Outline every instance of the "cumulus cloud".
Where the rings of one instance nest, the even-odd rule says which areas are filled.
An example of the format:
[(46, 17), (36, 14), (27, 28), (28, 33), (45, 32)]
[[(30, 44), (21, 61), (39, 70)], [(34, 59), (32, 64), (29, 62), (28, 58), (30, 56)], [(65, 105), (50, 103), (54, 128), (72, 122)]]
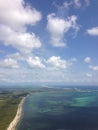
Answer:
[(94, 36), (98, 36), (98, 27), (94, 27), (92, 28), (87, 30), (87, 33), (90, 35)]
[(10, 58), (14, 59), (18, 61), (25, 61), (25, 60), (28, 55), (25, 54), (25, 56), (23, 53), (15, 52), (17, 53), (10, 54), (6, 56), (6, 58)]
[(0, 67), (7, 68), (14, 68), (12, 69), (16, 68), (15, 69), (19, 68), (19, 65), (17, 61), (13, 59), (9, 58), (7, 58), (1, 61), (0, 62)]
[(27, 60), (27, 62), (31, 69), (32, 68), (45, 68), (45, 66), (42, 62), (40, 58), (36, 56), (37, 57), (29, 57)]
[(98, 66), (94, 66), (90, 65), (89, 68), (95, 71), (98, 71)]
[(47, 62), (48, 64), (54, 67), (59, 68), (64, 68), (62, 69), (69, 67), (72, 63), (68, 61), (61, 59), (61, 57), (57, 56), (59, 57), (53, 56), (51, 57), (47, 60)]
[(28, 52), (32, 51), (33, 48), (39, 48), (41, 45), (41, 43), (38, 37), (36, 37), (34, 33), (20, 32), (15, 31), (10, 28), (7, 26), (2, 25), (1, 27), (0, 25), (0, 39), (5, 42), (3, 43), (6, 45), (12, 45), (12, 46), (20, 51), (25, 53)]
[(73, 0), (73, 3), (76, 8), (79, 9), (82, 7), (85, 7), (86, 5), (86, 7), (90, 5), (90, 0), (81, 0), (83, 1), (79, 0)]
[(63, 5), (66, 9), (70, 9), (69, 8), (72, 4), (72, 2), (69, 2), (65, 1)]
[(49, 14), (47, 17), (48, 22), (47, 27), (48, 30), (51, 36), (51, 42), (53, 46), (58, 47), (66, 46), (66, 43), (64, 41), (64, 34), (68, 32), (70, 29), (73, 29), (75, 33), (77, 33), (79, 29), (79, 27), (76, 22), (77, 20), (77, 16), (73, 15), (70, 17), (68, 17), (65, 19), (57, 17), (55, 13), (51, 13), (53, 14)]
[(84, 0), (86, 4), (86, 6), (89, 6), (90, 4), (90, 0)]
[(84, 62), (89, 63), (91, 62), (91, 58), (90, 57), (86, 57), (84, 60)]
[(7, 25), (16, 30), (18, 29), (18, 30), (25, 26), (26, 25), (34, 25), (39, 21), (41, 20), (41, 13), (34, 8), (32, 8), (28, 5), (25, 5), (25, 4), (24, 0), (3, 0), (3, 1), (1, 0), (0, 3), (0, 24), (4, 24)]
[[(12, 59), (12, 60), (17, 62), (18, 61), (22, 66), (22, 60), (24, 64), (25, 62), (25, 67), (19, 68), (17, 72), (17, 69), (10, 70), (12, 69), (7, 69), (7, 71), (5, 71), (5, 66), (6, 68), (15, 68), (15, 65), (12, 67), (12, 64), (4, 66), (4, 62), (2, 60), (3, 67), (2, 69), (0, 65), (0, 75), (3, 75), (4, 77), (0, 76), (3, 78), (1, 79), (0, 77), (0, 81), (3, 81), (17, 83), (15, 82), (19, 83), (32, 82), (30, 83), (37, 82), (59, 82), (66, 81), (68, 77), (68, 73), (67, 72), (69, 68), (70, 68), (72, 64), (75, 60), (76, 59), (72, 59), (74, 58), (68, 60), (62, 59), (62, 58), (58, 56), (59, 57), (54, 56), (50, 57), (47, 59), (46, 60), (40, 57), (36, 56), (29, 56), (25, 57), (18, 53), (17, 53), (13, 55), (9, 55), (6, 59)], [(28, 68), (29, 66), (29, 70)], [(9, 58), (10, 57), (12, 58)]]
[(77, 58), (72, 58), (68, 61), (74, 62), (77, 62)]
[(79, 0), (72, 0), (68, 1), (65, 1), (62, 6), (57, 5), (54, 1), (55, 8), (56, 7), (57, 7), (59, 11), (60, 8), (63, 12), (64, 10), (65, 8), (67, 12), (68, 10), (69, 9), (75, 7), (73, 8), (78, 9), (86, 7), (90, 5), (90, 0), (81, 0), (83, 1)]
[(92, 74), (88, 73), (86, 73), (87, 78), (88, 77), (92, 77)]
[(4, 1), (0, 1), (0, 40), (2, 40), (5, 45), (10, 45), (19, 51), (23, 53), (27, 53), (32, 51), (35, 48), (39, 48), (41, 45), (40, 39), (32, 32), (33, 33), (29, 33), (27, 30), (27, 26), (26, 25), (34, 26), (37, 22), (41, 20), (41, 13), (34, 8), (32, 8), (23, 1), (25, 0), (2, 0)]
[(81, 7), (81, 3), (80, 0), (73, 0), (73, 2), (76, 8), (80, 8)]

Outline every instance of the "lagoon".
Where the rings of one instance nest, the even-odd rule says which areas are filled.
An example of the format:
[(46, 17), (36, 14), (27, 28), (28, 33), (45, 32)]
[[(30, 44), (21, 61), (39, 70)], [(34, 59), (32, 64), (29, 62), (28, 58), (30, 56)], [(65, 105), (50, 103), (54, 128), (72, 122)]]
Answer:
[(90, 92), (84, 91), (86, 92), (74, 91), (67, 91), (63, 89), (59, 90), (43, 92), (38, 92), (30, 94), (26, 99), (23, 106), (23, 116), (21, 120), (17, 126), (17, 130), (98, 130), (98, 92)]

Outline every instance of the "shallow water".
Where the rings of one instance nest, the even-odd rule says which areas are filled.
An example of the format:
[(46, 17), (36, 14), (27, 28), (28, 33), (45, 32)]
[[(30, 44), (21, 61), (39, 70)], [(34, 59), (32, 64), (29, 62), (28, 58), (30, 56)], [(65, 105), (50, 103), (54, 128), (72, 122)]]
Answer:
[(24, 104), (23, 109), (23, 117), (21, 121), (18, 125), (18, 130), (98, 130), (98, 92), (76, 92), (74, 91), (70, 92), (66, 92), (66, 90), (60, 90), (62, 91), (58, 91), (44, 92), (34, 93), (27, 97)]

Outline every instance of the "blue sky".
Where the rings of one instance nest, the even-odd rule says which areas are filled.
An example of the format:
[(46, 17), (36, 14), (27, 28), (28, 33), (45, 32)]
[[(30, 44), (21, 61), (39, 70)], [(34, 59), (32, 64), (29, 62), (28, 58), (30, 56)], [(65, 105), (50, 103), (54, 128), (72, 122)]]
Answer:
[(0, 2), (0, 85), (13, 84), (36, 84), (40, 85), (49, 84), (76, 85), (98, 85), (98, 25), (98, 1), (96, 0), (90, 1), (92, 0), (32, 0), (4, 0)]

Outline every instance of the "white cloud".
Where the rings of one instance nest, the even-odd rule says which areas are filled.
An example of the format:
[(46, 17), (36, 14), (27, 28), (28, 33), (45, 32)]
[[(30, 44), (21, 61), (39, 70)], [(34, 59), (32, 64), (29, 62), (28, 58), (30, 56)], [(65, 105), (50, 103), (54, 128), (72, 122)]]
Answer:
[(77, 58), (71, 58), (70, 61), (73, 62), (77, 62)]
[(90, 65), (89, 68), (95, 71), (98, 71), (98, 66), (94, 66)]
[(85, 0), (86, 6), (89, 6), (90, 4), (90, 0)]
[(22, 28), (26, 25), (34, 25), (39, 21), (41, 20), (41, 16), (40, 12), (35, 9), (36, 8), (32, 8), (28, 5), (25, 5), (25, 4), (24, 0), (0, 0), (0, 24), (4, 24), (7, 25), (16, 30), (18, 29), (18, 30)]
[(59, 5), (54, 2), (55, 7), (59, 10), (57, 11), (62, 11), (60, 12), (64, 13), (68, 12), (69, 9), (74, 7), (76, 9), (80, 9), (86, 7), (88, 7), (90, 4), (90, 0), (72, 0), (68, 1), (65, 1), (62, 6)]
[(92, 74), (88, 73), (86, 73), (87, 78), (88, 77), (92, 77)]
[(1, 61), (0, 62), (0, 67), (7, 68), (15, 68), (15, 69), (19, 68), (19, 65), (17, 61), (13, 59), (9, 58), (7, 58)]
[(65, 1), (63, 5), (65, 7), (63, 8), (69, 9), (69, 8), (72, 4), (72, 2), (69, 2)]
[(72, 63), (68, 61), (61, 59), (61, 57), (57, 56), (59, 57), (53, 56), (51, 57), (47, 60), (47, 62), (48, 64), (54, 67), (59, 68), (64, 68), (62, 69), (69, 67)]
[(15, 59), (18, 61), (24, 61), (28, 55), (23, 55), (23, 53), (15, 52), (17, 53), (9, 54), (5, 57)]
[[(77, 61), (72, 58), (74, 60), (68, 59), (70, 60), (65, 60), (60, 57), (53, 56), (49, 58), (45, 61), (45, 60), (38, 57), (30, 56), (32, 57), (25, 58), (25, 61), (26, 67), (18, 68), (18, 70), (14, 67), (15, 69), (12, 70), (11, 68), (13, 68), (12, 65), (8, 65), (0, 67), (0, 82), (7, 83), (7, 82), (12, 83), (28, 83), (26, 84), (31, 83), (31, 84), (33, 83), (48, 82), (57, 83), (55, 82), (67, 83), (73, 84), (74, 82), (81, 83), (87, 83), (92, 84), (97, 81), (97, 78), (95, 77), (98, 77), (97, 72), (96, 75), (89, 73), (91, 72), (86, 73), (81, 70), (78, 70), (78, 73), (76, 73), (77, 69), (75, 71), (76, 66), (72, 66), (74, 61)], [(28, 66), (32, 69), (28, 69), (27, 65), (28, 63)], [(18, 52), (16, 56), (16, 57), (19, 56)], [(1, 61), (3, 64), (4, 65), (4, 61)], [(8, 59), (12, 59), (10, 58), (5, 58)], [(5, 69), (5, 67), (7, 68), (9, 69)], [(90, 77), (95, 76), (92, 78)], [(8, 64), (7, 62), (6, 64)], [(13, 57), (14, 59), (14, 56)], [(8, 63), (8, 60), (7, 61)], [(19, 62), (20, 64), (20, 61)]]
[(62, 46), (66, 46), (66, 44), (64, 42), (64, 34), (68, 32), (70, 30), (68, 29), (73, 29), (75, 33), (78, 32), (79, 28), (79, 27), (76, 22), (77, 18), (75, 15), (70, 16), (72, 17), (66, 17), (68, 18), (64, 19), (57, 17), (55, 13), (51, 13), (53, 14), (49, 14), (47, 17), (48, 22), (47, 27), (48, 30), (51, 36), (51, 41), (52, 45), (58, 47)]
[(27, 60), (28, 65), (32, 68), (45, 68), (45, 67), (44, 63), (43, 65), (41, 59), (40, 58), (36, 56), (37, 57), (29, 57)]
[(94, 27), (92, 28), (87, 30), (87, 33), (90, 35), (94, 36), (98, 36), (98, 27)]
[(11, 45), (15, 48), (24, 53), (31, 52), (33, 48), (39, 48), (41, 45), (41, 43), (38, 37), (36, 37), (34, 33), (30, 33), (32, 34), (25, 32), (17, 32), (13, 30), (7, 26), (1, 25), (0, 28), (0, 39), (5, 42), (3, 43), (6, 45)]
[(90, 0), (81, 0), (83, 1), (79, 0), (73, 0), (73, 3), (76, 8), (79, 9), (82, 7), (86, 7), (90, 5)]
[(80, 0), (73, 0), (74, 4), (76, 8), (80, 8), (81, 7), (81, 3)]
[(84, 62), (89, 63), (91, 62), (91, 58), (90, 57), (86, 57), (84, 60)]
[(41, 13), (34, 8), (32, 8), (23, 1), (25, 0), (2, 0), (4, 1), (0, 1), (0, 40), (2, 40), (5, 45), (10, 45), (17, 49), (21, 52), (23, 53), (27, 53), (31, 52), (34, 48), (39, 48), (41, 45), (41, 43), (39, 39), (33, 32), (31, 33), (30, 34), (27, 30), (27, 25), (33, 26), (34, 25), (39, 21), (41, 20)]

